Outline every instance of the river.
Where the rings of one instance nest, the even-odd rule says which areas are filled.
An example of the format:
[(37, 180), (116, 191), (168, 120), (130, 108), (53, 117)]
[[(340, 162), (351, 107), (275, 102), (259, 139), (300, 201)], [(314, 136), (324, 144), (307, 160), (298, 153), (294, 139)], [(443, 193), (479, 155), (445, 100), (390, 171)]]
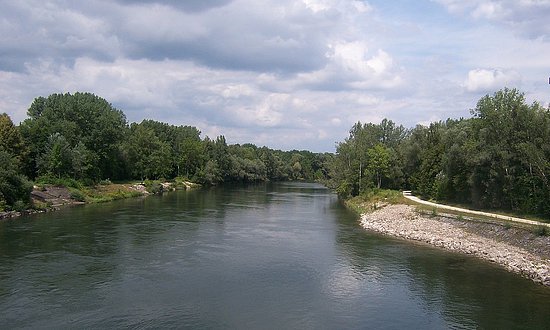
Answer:
[(550, 326), (550, 289), (510, 273), (491, 263), (420, 244), (382, 236), (362, 229), (355, 215), (346, 209), (330, 191), (320, 185), (308, 183), (279, 183), (241, 186), (224, 186), (107, 203), (66, 208), (56, 212), (25, 217), (0, 223), (0, 328), (180, 328), (203, 329), (487, 329), (544, 329)]

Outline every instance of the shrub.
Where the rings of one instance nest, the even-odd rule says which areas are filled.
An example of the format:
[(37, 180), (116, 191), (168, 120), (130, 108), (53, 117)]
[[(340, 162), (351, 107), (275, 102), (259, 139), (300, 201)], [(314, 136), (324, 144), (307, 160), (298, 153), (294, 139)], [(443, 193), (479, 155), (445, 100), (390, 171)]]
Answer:
[(32, 208), (36, 210), (44, 210), (48, 209), (49, 206), (48, 203), (36, 200), (33, 202)]
[(546, 226), (542, 225), (538, 225), (533, 229), (533, 233), (536, 235), (541, 236), (549, 236), (550, 234), (550, 229)]
[(27, 209), (28, 208), (28, 204), (21, 200), (17, 200), (13, 205), (12, 209), (13, 209), (14, 211), (21, 212)]
[(162, 184), (158, 181), (149, 180), (145, 180), (144, 184), (147, 192), (151, 193), (152, 194), (158, 194), (164, 192)]
[(86, 200), (86, 196), (82, 191), (75, 189), (71, 189), (70, 192), (70, 197), (75, 200), (81, 202), (85, 202)]
[(50, 184), (55, 186), (72, 187), (70, 188), (82, 189), (84, 185), (80, 182), (74, 179), (70, 178), (58, 178), (51, 175), (44, 175), (37, 178), (36, 181), (37, 184)]
[(110, 179), (107, 179), (99, 181), (99, 185), (108, 185), (112, 184), (112, 183)]

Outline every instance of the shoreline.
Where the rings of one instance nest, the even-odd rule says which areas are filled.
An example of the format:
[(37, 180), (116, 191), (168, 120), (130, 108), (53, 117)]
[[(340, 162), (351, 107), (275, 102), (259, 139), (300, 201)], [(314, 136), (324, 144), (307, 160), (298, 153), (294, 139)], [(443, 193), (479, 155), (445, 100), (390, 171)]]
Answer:
[(183, 181), (180, 186), (171, 182), (160, 182), (156, 192), (149, 192), (143, 183), (127, 184), (115, 184), (99, 185), (83, 188), (89, 192), (84, 196), (82, 190), (77, 190), (77, 194), (68, 187), (52, 185), (46, 185), (41, 188), (35, 186), (31, 194), (32, 205), (42, 204), (43, 206), (39, 208), (32, 208), (19, 211), (4, 211), (0, 212), (0, 221), (5, 221), (25, 216), (56, 211), (62, 208), (78, 205), (83, 205), (109, 202), (122, 199), (144, 197), (173, 191), (181, 189), (189, 190), (200, 186), (201, 185), (188, 181)]
[(401, 204), (385, 206), (370, 213), (361, 213), (361, 226), (366, 229), (392, 236), (426, 243), (434, 246), (461, 253), (473, 255), (477, 257), (497, 264), (512, 272), (519, 274), (536, 282), (550, 287), (550, 236), (538, 236), (527, 230), (498, 224), (493, 224), (438, 215), (434, 216), (419, 214), (413, 206)]

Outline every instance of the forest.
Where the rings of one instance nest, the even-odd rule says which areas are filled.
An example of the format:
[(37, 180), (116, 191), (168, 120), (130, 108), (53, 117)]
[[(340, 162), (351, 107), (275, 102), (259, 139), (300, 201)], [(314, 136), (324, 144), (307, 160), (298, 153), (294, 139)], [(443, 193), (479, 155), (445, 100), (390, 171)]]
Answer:
[(409, 130), (386, 119), (379, 124), (357, 122), (351, 129), (348, 137), (337, 145), (336, 155), (330, 165), (330, 184), (342, 197), (355, 196), (374, 188), (407, 189), (424, 198), (450, 203), (469, 205), (474, 208), (508, 211), (550, 219), (550, 110), (537, 103), (527, 104), (524, 94), (515, 89), (503, 89), (493, 94), (482, 97), (471, 111), (472, 118), (451, 119), (432, 123), (428, 126), (419, 125)]
[(321, 180), (327, 177), (326, 167), (333, 154), (322, 154), (305, 151), (283, 151), (247, 144), (228, 145), (224, 136), (200, 138), (201, 132), (194, 126), (176, 126), (152, 120), (129, 124), (124, 114), (102, 98), (90, 93), (68, 93), (36, 98), (27, 111), (28, 118), (16, 127), (6, 113), (0, 115), (0, 210), (24, 209), (29, 206), (32, 181), (47, 183), (62, 178), (76, 180), (86, 185), (93, 185), (103, 180), (122, 181), (126, 180), (165, 179), (180, 177), (202, 184), (211, 185), (227, 182), (244, 182), (294, 180)]
[(336, 153), (314, 153), (307, 151), (283, 151), (247, 144), (228, 145), (224, 136), (201, 138), (201, 132), (193, 126), (176, 126), (152, 120), (129, 124), (124, 114), (102, 98), (90, 93), (58, 94), (36, 98), (28, 110), (28, 118), (16, 127), (7, 114), (0, 115), (0, 211), (28, 206), (32, 182), (47, 182), (57, 178), (69, 178), (90, 186), (107, 179), (112, 181), (183, 178), (206, 185), (213, 185), (226, 182), (247, 182), (297, 180), (322, 181), (344, 198), (355, 196), (377, 189), (411, 190), (422, 198), (471, 206), (478, 209), (502, 210), (550, 219), (550, 110), (537, 103), (527, 104), (523, 93), (515, 89), (504, 89), (480, 99), (468, 118), (452, 119), (406, 128), (387, 119), (378, 124), (357, 122), (350, 130), (348, 138), (336, 144)]

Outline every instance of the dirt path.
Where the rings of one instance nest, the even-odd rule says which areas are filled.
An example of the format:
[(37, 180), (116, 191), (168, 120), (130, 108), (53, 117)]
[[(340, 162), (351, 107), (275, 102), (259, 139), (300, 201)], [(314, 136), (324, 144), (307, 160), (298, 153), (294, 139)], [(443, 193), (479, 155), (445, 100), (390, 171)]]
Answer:
[(532, 225), (539, 225), (546, 226), (550, 228), (550, 223), (545, 223), (531, 220), (503, 215), (498, 214), (472, 210), (440, 204), (422, 200), (418, 197), (412, 196), (410, 191), (403, 191), (403, 196), (408, 199), (417, 203), (421, 204), (435, 207), (441, 209), (456, 211), (476, 215), (478, 215), (515, 222), (520, 223)]

